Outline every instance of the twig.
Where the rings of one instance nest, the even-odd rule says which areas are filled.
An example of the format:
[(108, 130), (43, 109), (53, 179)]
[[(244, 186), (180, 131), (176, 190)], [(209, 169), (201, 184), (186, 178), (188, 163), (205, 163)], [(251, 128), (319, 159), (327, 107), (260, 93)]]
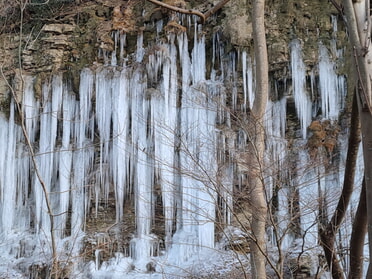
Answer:
[(223, 0), (221, 1), (215, 6), (211, 9), (205, 13), (204, 14), (205, 19), (206, 19), (215, 13), (220, 9), (231, 0)]
[(372, 113), (372, 111), (369, 98), (368, 97), (366, 89), (363, 82), (360, 70), (360, 68), (357, 57), (357, 51), (355, 45), (353, 49), (354, 53), (354, 58), (355, 60), (358, 77), (358, 81), (359, 81), (362, 93), (363, 94), (358, 94), (362, 100), (361, 99), (362, 103), (363, 106), (367, 106), (368, 111), (371, 113)]
[(191, 9), (185, 9), (166, 4), (157, 0), (146, 0), (154, 4), (180, 13), (187, 14), (195, 15), (199, 17), (201, 22), (199, 23), (204, 24), (207, 18), (208, 18), (215, 13), (231, 0), (222, 0), (216, 5), (205, 13), (204, 14), (199, 11)]
[(191, 14), (200, 17), (201, 21), (201, 23), (203, 23), (205, 22), (205, 18), (204, 14), (196, 10), (189, 9), (185, 9), (177, 7), (161, 2), (157, 0), (146, 0), (156, 5), (169, 9), (173, 11), (179, 12), (185, 14)]
[(337, 0), (330, 0), (330, 1), (333, 5), (338, 11), (340, 14), (341, 15), (343, 15), (343, 8), (340, 4), (335, 1)]

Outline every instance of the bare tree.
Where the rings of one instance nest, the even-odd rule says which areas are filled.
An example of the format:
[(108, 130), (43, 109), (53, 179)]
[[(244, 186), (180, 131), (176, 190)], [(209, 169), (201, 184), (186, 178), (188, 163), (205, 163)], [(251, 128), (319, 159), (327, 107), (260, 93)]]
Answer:
[(358, 279), (363, 278), (364, 251), (365, 241), (365, 236), (367, 232), (367, 215), (365, 214), (367, 205), (366, 196), (365, 180), (363, 178), (362, 188), (360, 196), (359, 203), (355, 216), (352, 233), (350, 241), (350, 269), (348, 279)]
[[(371, 146), (372, 142), (372, 113), (371, 107), (372, 99), (372, 93), (371, 80), (372, 68), (370, 62), (372, 58), (371, 33), (372, 19), (370, 13), (370, 1), (362, 0), (355, 1), (349, 0), (343, 0), (343, 4), (351, 46), (352, 47), (356, 71), (355, 80), (359, 113), (360, 117), (363, 151), (365, 175), (366, 197), (367, 200), (372, 200), (372, 150)], [(372, 239), (372, 203), (367, 203), (368, 233), (369, 239)], [(372, 279), (372, 265), (369, 266), (367, 277)], [(370, 240), (369, 245), (370, 254), (372, 254), (372, 243)]]
[(344, 278), (344, 271), (340, 264), (335, 243), (337, 233), (341, 224), (344, 219), (353, 191), (356, 165), (360, 140), (360, 127), (357, 104), (356, 98), (354, 94), (351, 117), (350, 131), (344, 178), (344, 183), (341, 195), (340, 196), (338, 204), (330, 221), (324, 226), (326, 227), (320, 229), (320, 236), (321, 244), (324, 250), (327, 262), (332, 274), (333, 278)]
[(265, 20), (264, 16), (265, 4), (265, 0), (255, 0), (253, 3), (252, 17), (254, 48), (254, 53), (256, 64), (256, 96), (248, 119), (249, 133), (248, 158), (247, 162), (250, 166), (249, 179), (248, 185), (250, 196), (250, 200), (252, 208), (252, 234), (255, 241), (251, 241), (251, 254), (252, 278), (266, 278), (266, 260), (264, 255), (266, 248), (265, 230), (267, 214), (267, 206), (265, 194), (265, 189), (261, 175), (262, 166), (261, 165), (263, 161), (265, 148), (264, 141), (265, 132), (264, 127), (264, 115), (266, 108), (268, 97), (268, 89), (269, 85), (268, 74), (268, 61), (266, 40), (265, 31)]

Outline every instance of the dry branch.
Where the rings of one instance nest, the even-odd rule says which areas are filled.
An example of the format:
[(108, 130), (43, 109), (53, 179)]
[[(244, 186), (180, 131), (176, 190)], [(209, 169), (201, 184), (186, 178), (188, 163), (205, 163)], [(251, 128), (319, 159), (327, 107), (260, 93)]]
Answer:
[(177, 7), (161, 2), (157, 0), (146, 0), (154, 4), (168, 9), (174, 11), (184, 14), (195, 15), (199, 17), (202, 24), (204, 24), (207, 18), (214, 14), (215, 13), (220, 9), (227, 3), (231, 0), (223, 0), (221, 1), (215, 6), (204, 14), (201, 12), (196, 10), (190, 9), (185, 9)]

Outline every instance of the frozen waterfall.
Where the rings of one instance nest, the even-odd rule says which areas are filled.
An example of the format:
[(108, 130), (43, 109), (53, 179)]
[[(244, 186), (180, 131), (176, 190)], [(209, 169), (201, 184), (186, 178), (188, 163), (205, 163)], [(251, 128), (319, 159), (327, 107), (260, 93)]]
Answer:
[[(0, 222), (1, 260), (7, 266), (8, 272), (2, 265), (0, 273), (9, 272), (15, 278), (23, 278), (22, 269), (50, 259), (49, 247), (51, 225), (46, 205), (46, 195), (50, 201), (55, 219), (55, 233), (62, 262), (72, 254), (76, 257), (81, 255), (83, 245), (90, 241), (92, 258), (86, 263), (81, 259), (74, 265), (76, 278), (87, 275), (102, 279), (108, 271), (114, 274), (155, 271), (160, 272), (170, 266), (183, 267), (207, 253), (217, 253), (223, 229), (236, 224), (235, 192), (241, 190), (246, 178), (237, 163), (238, 152), (243, 152), (249, 139), (242, 124), (254, 101), (255, 79), (253, 58), (245, 51), (225, 53), (218, 34), (214, 34), (212, 50), (208, 49), (200, 26), (196, 26), (191, 41), (186, 33), (170, 34), (147, 53), (147, 47), (142, 34), (138, 35), (136, 52), (124, 57), (126, 34), (114, 33), (116, 47), (113, 53), (103, 52), (104, 64), (81, 70), (79, 90), (74, 93), (69, 81), (59, 73), (44, 81), (40, 92), (35, 92), (34, 77), (26, 75), (22, 103), (26, 131), (35, 151), (36, 166), (32, 162), (13, 101), (8, 114), (0, 114), (0, 200)], [(299, 238), (310, 249), (317, 245), (317, 222), (319, 214), (319, 197), (327, 191), (337, 195), (340, 188), (339, 177), (327, 173), (323, 163), (313, 165), (305, 144), (311, 136), (307, 130), (313, 120), (329, 120), (336, 123), (344, 106), (342, 100), (345, 95), (345, 78), (337, 75), (332, 58), (324, 45), (319, 46), (318, 80), (309, 80), (310, 73), (302, 60), (301, 43), (295, 39), (291, 44), (290, 77), (283, 92), (271, 92), (273, 96), (280, 96), (269, 101), (265, 116), (266, 140), (266, 151), (263, 174), (268, 198), (278, 224), (276, 233), (271, 226), (267, 231), (271, 244), (276, 245), (275, 234), (282, 236), (281, 248), (288, 251)], [(299, 124), (299, 137), (288, 142), (288, 129), (287, 108), (289, 99), (293, 99)], [(107, 245), (110, 237), (119, 239), (124, 247), (110, 246), (114, 253), (102, 263), (102, 246)], [(36, 167), (47, 187), (47, 196), (43, 191), (35, 171)], [(104, 227), (94, 234), (92, 229), (100, 220)], [(209, 66), (207, 56), (211, 50), (213, 59)], [(339, 170), (343, 168), (342, 158), (336, 165)], [(156, 269), (155, 260), (162, 266)], [(320, 104), (314, 104), (315, 98), (320, 100)]]

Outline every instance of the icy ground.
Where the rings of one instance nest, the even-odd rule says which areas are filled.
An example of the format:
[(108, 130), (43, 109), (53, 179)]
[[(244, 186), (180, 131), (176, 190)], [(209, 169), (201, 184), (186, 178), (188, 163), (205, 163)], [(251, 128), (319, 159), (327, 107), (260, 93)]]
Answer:
[[(244, 278), (244, 272), (249, 272), (249, 256), (230, 250), (223, 249), (228, 245), (227, 237), (244, 238), (243, 232), (235, 228), (225, 232), (226, 237), (222, 237), (215, 249), (194, 247), (179, 245), (174, 245), (167, 253), (163, 252), (160, 256), (137, 260), (125, 256), (121, 253), (115, 253), (115, 257), (107, 261), (100, 262), (96, 253), (96, 261), (83, 260), (81, 250), (84, 237), (83, 233), (74, 238), (69, 237), (58, 241), (58, 253), (60, 262), (64, 262), (70, 265), (66, 268), (72, 271), (69, 278), (78, 279), (114, 279), (118, 278), (133, 279), (158, 279), (207, 278), (224, 278), (227, 273), (234, 274), (233, 278)], [(0, 252), (0, 279), (43, 279), (40, 270), (44, 268), (48, 269), (45, 263), (50, 263), (51, 258), (50, 241), (40, 234), (36, 237), (31, 234), (17, 233), (10, 235), (1, 235)], [(195, 251), (182, 263), (177, 255), (186, 250)], [(147, 267), (147, 263), (151, 263), (151, 267)]]
[[(102, 265), (102, 267), (97, 271), (92, 271), (92, 278), (97, 279), (117, 279), (121, 278), (134, 279), (170, 279), (193, 278), (209, 278), (212, 274), (214, 279), (227, 273), (242, 274), (242, 269), (238, 267), (244, 266), (245, 273), (248, 271), (248, 264), (249, 258), (245, 255), (240, 255), (233, 251), (227, 251), (207, 250), (192, 258), (181, 267), (173, 266), (169, 265), (167, 257), (162, 257), (154, 258), (153, 262), (156, 266), (156, 272), (144, 272), (136, 269), (128, 271), (128, 267), (132, 264), (128, 258), (116, 259), (117, 264)], [(91, 267), (95, 269), (95, 264), (91, 262)], [(83, 279), (85, 275), (75, 277)]]
[[(79, 262), (76, 257), (73, 261), (75, 268), (70, 277), (76, 279), (123, 279), (158, 279), (207, 278), (224, 278), (225, 273), (234, 274), (233, 278), (244, 278), (242, 266), (245, 272), (249, 272), (249, 257), (231, 250), (205, 249), (197, 253), (181, 266), (171, 265), (174, 259), (170, 259), (168, 254), (151, 258), (155, 271), (145, 271), (135, 268), (141, 264), (128, 257), (124, 257), (121, 253), (116, 253), (116, 257), (106, 262), (102, 262), (98, 269), (95, 262), (91, 261), (87, 263)], [(0, 279), (14, 279), (41, 278), (36, 272), (32, 272), (30, 265), (44, 267), (49, 253), (45, 251), (47, 248), (47, 243), (40, 241), (39, 243), (31, 238), (19, 243), (25, 243), (20, 245), (9, 245), (12, 241), (5, 244), (1, 243), (1, 251), (7, 250), (10, 254), (0, 253)], [(25, 254), (27, 256), (28, 253), (33, 253), (33, 257), (17, 257), (17, 255)], [(11, 250), (5, 249), (12, 246)]]

